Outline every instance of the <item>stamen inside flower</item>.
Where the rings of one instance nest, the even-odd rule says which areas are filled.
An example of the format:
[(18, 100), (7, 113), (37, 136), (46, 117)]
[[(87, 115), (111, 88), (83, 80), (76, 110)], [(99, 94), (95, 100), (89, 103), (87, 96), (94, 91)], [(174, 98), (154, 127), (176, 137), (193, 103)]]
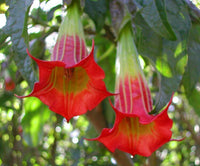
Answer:
[(54, 88), (65, 94), (66, 92), (76, 94), (80, 92), (86, 88), (89, 80), (89, 78), (85, 69), (81, 67), (72, 68), (56, 67), (52, 70), (52, 72), (50, 80), (50, 87), (51, 85), (53, 89)]
[(64, 73), (65, 79), (70, 80), (71, 80), (74, 72), (74, 68), (70, 68), (68, 69), (64, 69)]

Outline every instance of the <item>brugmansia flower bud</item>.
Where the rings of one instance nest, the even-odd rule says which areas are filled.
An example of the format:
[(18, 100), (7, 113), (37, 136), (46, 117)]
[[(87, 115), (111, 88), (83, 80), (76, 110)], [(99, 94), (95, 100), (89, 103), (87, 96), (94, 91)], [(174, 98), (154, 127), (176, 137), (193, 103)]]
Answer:
[(172, 134), (171, 129), (173, 121), (168, 117), (167, 112), (168, 108), (171, 103), (171, 100), (166, 108), (158, 115), (150, 115), (149, 113), (152, 109), (152, 101), (149, 89), (146, 82), (138, 60), (138, 55), (137, 50), (134, 43), (131, 27), (128, 23), (121, 31), (118, 39), (117, 48), (117, 52), (116, 69), (117, 73), (116, 80), (116, 90), (115, 103), (113, 107), (115, 111), (116, 115), (114, 126), (112, 129), (103, 129), (102, 133), (98, 138), (90, 139), (88, 140), (97, 140), (101, 142), (112, 152), (113, 152), (117, 149), (127, 152), (133, 155), (138, 154), (144, 156), (150, 156), (154, 151), (167, 142), (170, 141)]
[(77, 1), (73, 1), (71, 5), (67, 9), (67, 13), (61, 26), (59, 30), (58, 38), (51, 57), (51, 61), (45, 61), (37, 59), (29, 54), (32, 59), (35, 60), (38, 65), (39, 69), (39, 82), (35, 83), (33, 90), (29, 95), (25, 96), (21, 96), (21, 98), (25, 97), (29, 97), (33, 96), (38, 98), (45, 104), (49, 106), (49, 109), (65, 117), (69, 121), (72, 117), (83, 114), (97, 106), (103, 99), (111, 94), (107, 91), (103, 80), (105, 76), (103, 70), (98, 66), (94, 60), (93, 54), (94, 50), (94, 42), (92, 48), (91, 53), (88, 55), (85, 43), (84, 38), (83, 30), (80, 17), (80, 9), (78, 5)]

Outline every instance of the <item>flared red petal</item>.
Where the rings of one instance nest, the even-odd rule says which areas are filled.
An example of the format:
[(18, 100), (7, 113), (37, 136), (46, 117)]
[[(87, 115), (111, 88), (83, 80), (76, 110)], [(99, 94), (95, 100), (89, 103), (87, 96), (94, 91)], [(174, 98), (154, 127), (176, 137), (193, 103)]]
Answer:
[(106, 89), (105, 83), (101, 80), (105, 77), (103, 70), (98, 66), (94, 60), (93, 56), (94, 44), (91, 53), (79, 63), (69, 68), (66, 67), (65, 63), (58, 61), (46, 61), (40, 60), (35, 58), (29, 54), (30, 57), (35, 60), (39, 67), (39, 82), (35, 83), (33, 90), (29, 95), (25, 96), (21, 96), (21, 98), (33, 96), (38, 98), (45, 104), (49, 106), (49, 109), (65, 117), (69, 121), (72, 117), (83, 114), (97, 106), (103, 99), (111, 94)]
[(140, 155), (145, 156), (149, 156), (162, 145), (170, 141), (172, 134), (171, 130), (172, 126), (172, 121), (168, 116), (167, 112), (168, 108), (171, 103), (171, 100), (170, 102), (166, 108), (161, 113), (154, 117), (153, 121), (147, 124), (143, 124), (138, 120), (142, 117), (132, 116), (128, 116), (123, 113), (119, 112), (116, 108), (115, 110), (116, 114), (116, 118), (114, 126), (112, 129), (104, 129), (99, 137), (92, 139), (87, 139), (90, 140), (96, 140), (102, 143), (112, 152), (113, 152), (117, 149), (124, 151), (133, 155), (133, 156), (137, 154)]

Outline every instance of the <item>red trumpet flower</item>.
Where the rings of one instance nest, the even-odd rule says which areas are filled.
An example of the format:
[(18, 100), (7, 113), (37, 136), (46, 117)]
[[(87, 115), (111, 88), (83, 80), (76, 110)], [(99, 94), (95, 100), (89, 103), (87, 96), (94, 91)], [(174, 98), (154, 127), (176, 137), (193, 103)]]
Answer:
[(104, 129), (99, 137), (90, 140), (97, 140), (104, 144), (112, 153), (117, 149), (127, 152), (133, 155), (138, 154), (144, 156), (150, 156), (154, 151), (167, 142), (170, 141), (172, 134), (171, 129), (173, 121), (168, 117), (167, 112), (168, 108), (171, 103), (171, 100), (166, 108), (158, 115), (152, 115), (148, 114), (152, 111), (152, 101), (150, 91), (148, 87), (146, 82), (138, 60), (138, 54), (133, 40), (132, 33), (130, 28), (127, 24), (121, 31), (118, 41), (117, 55), (116, 68), (117, 73), (116, 82), (116, 91), (117, 95), (115, 97), (115, 107), (113, 106), (116, 114), (116, 118), (113, 129)]
[(94, 50), (94, 43), (93, 41), (92, 49), (91, 53), (88, 55), (84, 39), (83, 30), (80, 19), (79, 9), (75, 1), (68, 9), (67, 14), (60, 28), (58, 37), (56, 45), (55, 45), (51, 59), (53, 61), (45, 61), (37, 59), (32, 56), (28, 53), (31, 58), (36, 62), (39, 68), (39, 82), (35, 83), (33, 90), (29, 95), (25, 96), (21, 96), (21, 98), (26, 97), (31, 97), (31, 96), (39, 98), (43, 103), (49, 106), (49, 109), (65, 117), (69, 121), (72, 117), (83, 114), (97, 106), (103, 99), (111, 94), (107, 91), (103, 80), (105, 76), (104, 72), (97, 64), (94, 60), (93, 54)]

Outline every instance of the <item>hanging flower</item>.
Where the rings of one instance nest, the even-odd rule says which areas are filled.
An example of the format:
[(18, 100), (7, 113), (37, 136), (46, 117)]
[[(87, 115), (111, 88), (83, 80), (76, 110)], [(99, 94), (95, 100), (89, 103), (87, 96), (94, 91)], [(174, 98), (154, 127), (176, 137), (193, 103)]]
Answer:
[(26, 97), (31, 97), (31, 96), (39, 98), (43, 103), (49, 106), (49, 109), (65, 117), (69, 121), (72, 117), (83, 114), (97, 106), (103, 99), (111, 94), (107, 91), (103, 80), (105, 76), (104, 72), (97, 64), (94, 60), (93, 54), (94, 50), (94, 41), (93, 43), (91, 52), (88, 56), (88, 54), (84, 39), (83, 29), (80, 18), (80, 12), (79, 7), (74, 0), (68, 8), (67, 13), (61, 26), (59, 30), (58, 38), (51, 57), (51, 61), (45, 61), (37, 59), (28, 53), (31, 58), (36, 62), (39, 68), (39, 82), (35, 83), (33, 90), (29, 95), (25, 96), (21, 96), (21, 98)]
[(15, 83), (11, 77), (9, 76), (5, 78), (5, 90), (8, 91), (13, 91), (15, 88)]
[(131, 29), (128, 23), (121, 31), (120, 35), (118, 39), (117, 53), (116, 68), (117, 73), (116, 82), (116, 93), (119, 94), (115, 96), (115, 105), (113, 108), (116, 114), (116, 118), (113, 129), (104, 129), (99, 137), (90, 140), (97, 140), (104, 144), (112, 153), (117, 149), (127, 152), (133, 155), (133, 156), (137, 154), (144, 156), (149, 156), (157, 149), (164, 144), (170, 141), (172, 134), (171, 129), (173, 121), (168, 117), (167, 111), (171, 101), (169, 103), (165, 109), (161, 113), (157, 115), (152, 115), (148, 114), (152, 111), (152, 101), (150, 91), (145, 80), (143, 73), (138, 60), (138, 54), (134, 42)]

